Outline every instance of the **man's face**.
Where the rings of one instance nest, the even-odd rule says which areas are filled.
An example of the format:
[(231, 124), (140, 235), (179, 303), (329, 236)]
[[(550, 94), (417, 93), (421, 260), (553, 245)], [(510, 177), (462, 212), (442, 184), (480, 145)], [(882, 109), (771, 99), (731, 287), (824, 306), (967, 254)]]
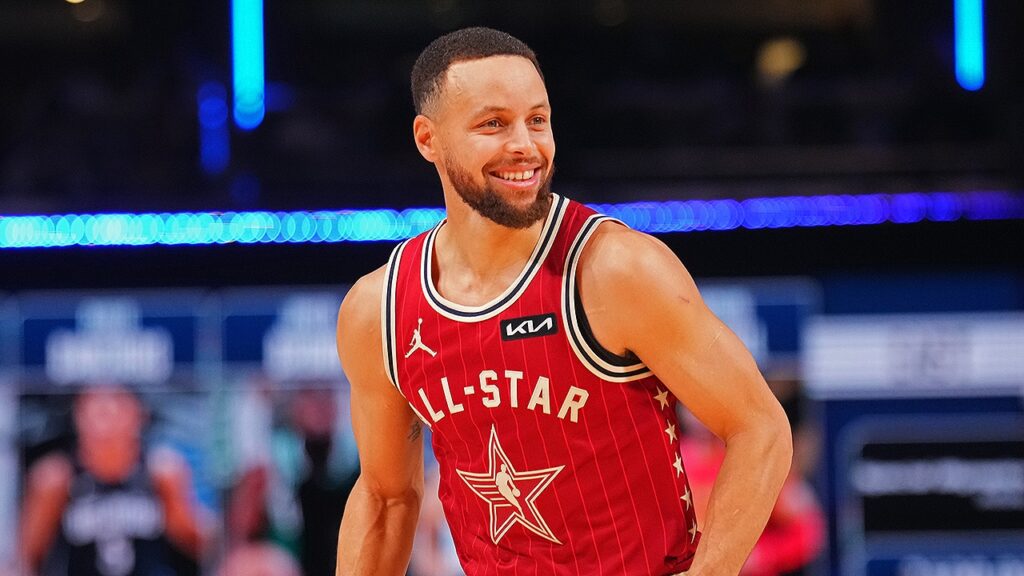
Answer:
[(551, 111), (543, 81), (531, 62), (525, 58), (513, 56), (498, 56), (454, 63), (449, 69), (444, 86), (430, 114), (435, 126), (435, 138), (440, 154), (436, 161), (442, 176), (466, 203), (482, 215), (503, 226), (514, 228), (525, 228), (545, 217), (551, 202), (550, 187), (555, 149), (550, 123)]
[(76, 401), (74, 418), (80, 441), (105, 444), (132, 441), (139, 436), (142, 425), (143, 415), (140, 403), (131, 392), (118, 388), (98, 388), (83, 392)]

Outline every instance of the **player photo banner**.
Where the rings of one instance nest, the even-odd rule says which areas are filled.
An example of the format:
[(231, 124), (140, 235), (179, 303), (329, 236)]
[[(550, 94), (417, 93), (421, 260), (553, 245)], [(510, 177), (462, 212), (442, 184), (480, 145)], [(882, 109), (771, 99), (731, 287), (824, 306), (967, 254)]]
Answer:
[(201, 329), (205, 316), (203, 294), (191, 291), (112, 293), (61, 292), (28, 294), (19, 298), (17, 304), (20, 315), (17, 355), (25, 391), (59, 390), (88, 384), (120, 384), (143, 388), (191, 386), (196, 383), (195, 369), (200, 358)]
[(320, 289), (258, 289), (229, 291), (223, 294), (221, 329), (221, 355), (226, 368), (232, 373), (239, 371), (258, 371), (272, 381), (283, 385), (303, 381), (338, 381), (344, 378), (338, 359), (335, 342), (337, 313), (346, 288), (326, 288)]

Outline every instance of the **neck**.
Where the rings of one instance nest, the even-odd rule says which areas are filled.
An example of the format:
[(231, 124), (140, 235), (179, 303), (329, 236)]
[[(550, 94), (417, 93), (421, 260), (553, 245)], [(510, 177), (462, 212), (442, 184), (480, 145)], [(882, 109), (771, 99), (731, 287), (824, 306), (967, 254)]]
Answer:
[(449, 219), (438, 235), (437, 242), (439, 248), (438, 252), (444, 254), (449, 261), (453, 260), (480, 275), (488, 275), (502, 270), (510, 266), (525, 263), (534, 250), (544, 224), (543, 219), (524, 229), (514, 229), (497, 224), (473, 211), (468, 218), (453, 218), (449, 214)]
[(433, 272), (435, 282), (443, 294), (454, 296), (468, 296), (472, 299), (486, 301), (504, 290), (522, 269), (534, 250), (546, 221), (540, 220), (525, 229), (514, 229), (497, 224), (482, 216), (456, 195), (447, 202), (448, 220), (438, 233), (435, 243)]
[(80, 445), (78, 451), (79, 459), (83, 466), (98, 478), (106, 482), (119, 482), (128, 476), (137, 464), (140, 452), (138, 443), (133, 441), (113, 443), (118, 445), (100, 446)]

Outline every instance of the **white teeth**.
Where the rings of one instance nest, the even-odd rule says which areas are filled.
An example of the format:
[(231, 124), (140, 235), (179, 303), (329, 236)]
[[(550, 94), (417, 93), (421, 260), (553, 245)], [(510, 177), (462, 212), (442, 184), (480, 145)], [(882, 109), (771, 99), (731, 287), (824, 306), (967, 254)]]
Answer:
[(516, 181), (520, 181), (527, 180), (533, 177), (535, 170), (530, 169), (522, 172), (502, 172), (498, 173), (499, 177), (505, 180)]

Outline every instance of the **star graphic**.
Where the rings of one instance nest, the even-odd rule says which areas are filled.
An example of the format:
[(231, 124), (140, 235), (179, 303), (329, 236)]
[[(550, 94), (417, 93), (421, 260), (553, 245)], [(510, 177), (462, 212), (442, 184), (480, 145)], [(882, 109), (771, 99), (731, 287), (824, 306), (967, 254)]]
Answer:
[(695, 539), (697, 530), (697, 526), (695, 522), (690, 528), (688, 531), (690, 533), (691, 537), (691, 541), (692, 543)]
[(684, 494), (681, 498), (681, 500), (685, 501), (687, 505), (688, 510), (692, 505), (692, 498), (689, 486), (687, 486)]
[(490, 534), (492, 542), (496, 544), (517, 522), (532, 532), (557, 544), (561, 544), (537, 509), (535, 501), (562, 470), (564, 466), (543, 469), (518, 471), (511, 463), (499, 441), (493, 424), (488, 445), (488, 471), (483, 473), (478, 473), (455, 470), (470, 489), (488, 504), (490, 520)]
[(678, 453), (676, 456), (673, 466), (677, 471), (677, 478), (684, 473), (681, 457)]
[(664, 409), (669, 406), (669, 402), (667, 398), (668, 394), (668, 390), (661, 390), (659, 387), (659, 393), (653, 397), (661, 404), (661, 408)]
[(676, 425), (666, 420), (666, 422), (670, 425), (664, 430), (670, 438), (671, 441), (674, 442), (677, 440)]

